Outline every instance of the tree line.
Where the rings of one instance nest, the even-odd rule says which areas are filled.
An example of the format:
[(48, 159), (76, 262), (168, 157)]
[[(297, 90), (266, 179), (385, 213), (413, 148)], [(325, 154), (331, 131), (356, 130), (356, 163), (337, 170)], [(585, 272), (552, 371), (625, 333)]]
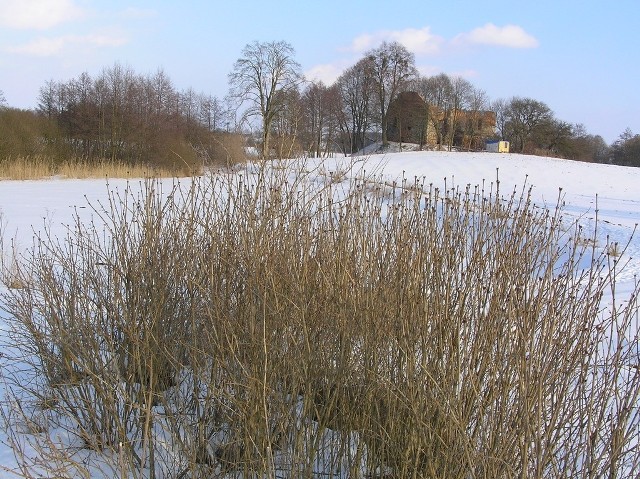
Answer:
[(44, 155), (57, 161), (73, 158), (87, 161), (110, 160), (190, 169), (206, 159), (226, 160), (224, 151), (229, 152), (231, 144), (226, 133), (228, 126), (224, 124), (225, 113), (220, 100), (216, 97), (196, 92), (190, 89), (179, 92), (163, 69), (149, 75), (136, 74), (131, 68), (116, 64), (93, 77), (86, 73), (68, 81), (48, 81), (40, 88), (37, 107), (33, 112), (5, 107), (0, 114), (0, 123), (3, 133), (0, 143), (0, 156), (5, 157)]
[[(441, 74), (429, 77), (420, 75), (416, 67), (414, 55), (398, 42), (385, 43), (367, 52), (352, 66), (346, 69), (330, 87), (319, 81), (305, 82), (298, 64), (293, 60), (294, 49), (286, 42), (254, 43), (246, 46), (229, 77), (232, 86), (230, 96), (239, 104), (246, 104), (241, 122), (256, 116), (260, 118), (259, 128), (262, 133), (262, 157), (277, 156), (284, 151), (320, 156), (336, 150), (348, 154), (361, 150), (371, 141), (378, 140), (384, 146), (388, 141), (391, 116), (388, 109), (401, 92), (417, 92), (425, 103), (425, 117), (435, 137), (435, 147), (449, 149), (481, 144), (488, 139), (503, 139), (511, 142), (513, 152), (548, 155), (593, 162), (629, 162), (620, 152), (633, 135), (629, 133), (610, 148), (601, 136), (588, 133), (583, 125), (568, 123), (557, 118), (549, 106), (535, 99), (516, 97), (491, 101), (485, 91), (463, 78)], [(484, 111), (495, 115), (495, 128), (488, 134), (477, 126)], [(480, 140), (466, 143), (465, 138)]]
[[(558, 120), (548, 104), (534, 99), (518, 97), (491, 101), (486, 93), (464, 78), (441, 74), (429, 77), (418, 74), (413, 54), (398, 42), (385, 42), (366, 53), (331, 85), (305, 79), (292, 46), (283, 41), (249, 43), (245, 47), (228, 76), (229, 92), (223, 99), (188, 89), (178, 92), (163, 69), (148, 75), (139, 75), (130, 68), (115, 64), (94, 77), (86, 73), (66, 82), (50, 80), (40, 88), (37, 109), (29, 111), (8, 108), (0, 91), (1, 156), (44, 154), (56, 158), (106, 159), (147, 163), (193, 163), (241, 156), (244, 146), (255, 146), (261, 157), (325, 156), (336, 153), (351, 154), (377, 141), (386, 146), (395, 121), (390, 111), (401, 93), (410, 92), (418, 94), (424, 103), (419, 105), (425, 128), (432, 136), (423, 146), (452, 150), (478, 148), (488, 139), (509, 140), (513, 152), (539, 154), (593, 162), (609, 162), (638, 166), (640, 137), (628, 130), (610, 147), (601, 136), (588, 133), (583, 125)], [(489, 112), (496, 128), (480, 127)]]

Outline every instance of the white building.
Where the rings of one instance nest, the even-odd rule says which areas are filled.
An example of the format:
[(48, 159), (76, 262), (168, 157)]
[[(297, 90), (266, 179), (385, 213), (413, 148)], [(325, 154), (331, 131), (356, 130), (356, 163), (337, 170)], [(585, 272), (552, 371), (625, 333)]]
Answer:
[(509, 153), (509, 141), (502, 141), (494, 140), (492, 141), (487, 141), (485, 150), (489, 152), (504, 153)]

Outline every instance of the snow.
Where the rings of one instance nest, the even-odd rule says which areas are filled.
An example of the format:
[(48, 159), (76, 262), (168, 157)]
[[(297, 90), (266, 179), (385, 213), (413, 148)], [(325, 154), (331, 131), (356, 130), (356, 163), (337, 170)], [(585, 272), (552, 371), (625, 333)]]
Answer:
[[(629, 263), (623, 275), (618, 278), (618, 291), (630, 291), (640, 272), (640, 235), (631, 238), (634, 229), (640, 220), (640, 169), (608, 165), (583, 163), (551, 158), (511, 154), (426, 151), (406, 151), (401, 153), (367, 154), (357, 157), (339, 157), (322, 160), (308, 160), (312, 163), (321, 161), (326, 172), (342, 170), (355, 175), (359, 168), (378, 175), (385, 181), (398, 181), (403, 177), (410, 181), (417, 177), (439, 188), (465, 187), (500, 182), (500, 190), (506, 197), (515, 189), (532, 188), (532, 197), (537, 205), (554, 208), (559, 198), (565, 205), (565, 217), (578, 220), (588, 228), (594, 229), (597, 214), (597, 246), (604, 249), (608, 242), (617, 242), (624, 246), (631, 239), (627, 249)], [(64, 236), (75, 212), (88, 220), (90, 213), (87, 202), (107, 201), (109, 190), (123, 191), (126, 187), (139, 188), (140, 181), (114, 180), (75, 180), (52, 179), (35, 181), (0, 181), (0, 207), (5, 235), (5, 250), (10, 239), (20, 251), (30, 246), (34, 235), (49, 226), (54, 235)], [(0, 444), (0, 478), (13, 477), (9, 471), (16, 466), (11, 450)], [(0, 435), (0, 441), (5, 442), (7, 438)], [(4, 326), (0, 320), (0, 332)], [(182, 179), (185, 184), (192, 180)]]
[[(325, 171), (345, 170), (355, 161), (357, 167), (352, 170), (353, 175), (360, 169), (379, 174), (387, 181), (400, 180), (403, 176), (412, 182), (415, 176), (439, 188), (458, 186), (489, 184), (499, 178), (502, 194), (509, 195), (514, 188), (532, 187), (533, 198), (539, 206), (555, 207), (559, 197), (565, 203), (565, 214), (594, 220), (597, 206), (599, 219), (605, 232), (617, 241), (624, 242), (640, 220), (640, 169), (610, 165), (594, 164), (550, 158), (513, 154), (450, 152), (431, 151), (425, 152), (413, 151), (400, 153), (374, 154), (357, 158), (339, 157), (322, 160)], [(16, 240), (19, 245), (29, 245), (34, 232), (41, 231), (45, 225), (52, 226), (52, 231), (62, 234), (64, 225), (69, 224), (75, 211), (88, 210), (86, 202), (106, 201), (108, 190), (122, 191), (128, 185), (135, 189), (137, 180), (75, 180), (53, 179), (30, 181), (0, 181), (0, 210), (3, 216), (6, 235)], [(640, 241), (634, 241), (631, 247), (635, 252)]]

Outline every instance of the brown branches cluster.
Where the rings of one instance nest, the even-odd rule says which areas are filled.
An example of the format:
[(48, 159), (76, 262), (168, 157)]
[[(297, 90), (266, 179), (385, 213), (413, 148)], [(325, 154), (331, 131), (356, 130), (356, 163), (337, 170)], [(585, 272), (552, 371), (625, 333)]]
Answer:
[(602, 297), (610, 292), (622, 258), (599, 254), (594, 242), (584, 242), (580, 228), (564, 224), (561, 210), (533, 209), (527, 191), (504, 196), (494, 185), (440, 190), (415, 178), (388, 185), (369, 177), (329, 173), (327, 182), (312, 181), (319, 173), (308, 165), (285, 164), (203, 178), (187, 184), (146, 181), (139, 192), (112, 193), (109, 205), (93, 205), (95, 221), (89, 224), (78, 221), (65, 240), (43, 237), (19, 264), (20, 287), (9, 289), (3, 300), (12, 317), (12, 356), (5, 373), (11, 391), (3, 410), (25, 478), (42, 470), (59, 477), (89, 476), (97, 470), (114, 477), (426, 477), (430, 478), (621, 477), (638, 468), (639, 394), (637, 302), (614, 299), (615, 308), (603, 308)]

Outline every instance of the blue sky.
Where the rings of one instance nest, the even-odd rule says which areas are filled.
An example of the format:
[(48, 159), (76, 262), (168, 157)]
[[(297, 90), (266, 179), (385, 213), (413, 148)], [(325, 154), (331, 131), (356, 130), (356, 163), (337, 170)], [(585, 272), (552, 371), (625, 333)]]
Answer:
[(162, 67), (178, 89), (190, 88), (223, 98), (228, 89), (227, 76), (245, 44), (255, 41), (285, 40), (295, 47), (297, 59), (306, 75), (329, 83), (361, 57), (365, 51), (386, 40), (398, 40), (415, 53), (418, 68), (424, 75), (443, 73), (462, 76), (486, 91), (492, 100), (519, 95), (546, 102), (560, 120), (584, 124), (590, 133), (601, 135), (610, 143), (628, 126), (635, 134), (640, 131), (640, 0), (455, 0), (441, 1), (419, 0), (229, 0), (225, 1), (29, 0), (0, 0), (0, 86), (10, 106), (35, 108), (39, 89), (49, 79), (67, 81), (85, 71), (93, 75), (118, 62), (146, 75)]

